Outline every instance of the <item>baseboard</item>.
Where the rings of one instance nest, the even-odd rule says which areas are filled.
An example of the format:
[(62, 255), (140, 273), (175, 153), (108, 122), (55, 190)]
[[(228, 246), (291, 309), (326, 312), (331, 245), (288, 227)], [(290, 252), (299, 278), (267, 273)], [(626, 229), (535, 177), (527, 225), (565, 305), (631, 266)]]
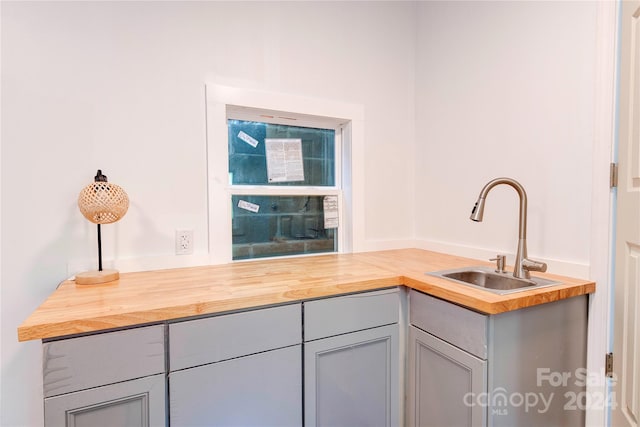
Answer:
[[(495, 257), (499, 253), (507, 255), (507, 265), (513, 265), (515, 254), (498, 249), (491, 249), (459, 245), (447, 242), (442, 242), (426, 240), (415, 240), (412, 247), (459, 256), (481, 260), (488, 260)], [(590, 268), (588, 264), (584, 264), (561, 260), (532, 256), (535, 260), (547, 263), (548, 268), (547, 272), (555, 274), (573, 277), (583, 279), (588, 279), (590, 274)]]
[[(507, 255), (507, 265), (513, 265), (514, 253), (506, 253), (500, 250), (481, 248), (436, 241), (412, 239), (391, 240), (366, 240), (361, 246), (363, 252), (389, 250), (408, 248), (416, 248), (481, 260), (487, 260), (494, 257), (498, 253), (503, 253)], [(215, 264), (209, 254), (195, 254), (193, 255), (178, 255), (148, 256), (114, 260), (110, 259), (104, 260), (104, 268), (112, 268), (123, 272), (145, 271), (210, 265)], [(589, 265), (559, 260), (533, 257), (537, 260), (546, 262), (548, 266), (548, 272), (577, 278), (588, 279), (590, 271)], [(69, 262), (67, 268), (70, 277), (78, 272), (95, 269), (95, 260), (73, 260)]]
[[(200, 255), (197, 254), (193, 255), (175, 255), (153, 256), (134, 257), (121, 259), (107, 259), (103, 260), (103, 268), (115, 269), (122, 273), (158, 270), (177, 268), (192, 267), (208, 265), (212, 265), (209, 254)], [(90, 260), (85, 259), (81, 260), (72, 260), (67, 263), (67, 271), (69, 276), (73, 276), (77, 273), (84, 271), (96, 269), (95, 263), (95, 259)]]
[(363, 249), (360, 252), (378, 251), (387, 250), (401, 249), (408, 248), (412, 248), (416, 247), (416, 241), (412, 239), (396, 240), (391, 239), (389, 240), (366, 240), (360, 247)]

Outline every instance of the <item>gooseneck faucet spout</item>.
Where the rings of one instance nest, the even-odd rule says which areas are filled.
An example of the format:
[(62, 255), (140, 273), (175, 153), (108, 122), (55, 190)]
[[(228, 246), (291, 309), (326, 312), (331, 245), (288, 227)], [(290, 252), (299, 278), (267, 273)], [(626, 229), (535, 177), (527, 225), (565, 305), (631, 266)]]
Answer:
[(547, 267), (545, 263), (531, 260), (527, 258), (526, 236), (527, 222), (527, 196), (525, 191), (521, 184), (510, 178), (503, 177), (494, 179), (487, 183), (481, 191), (477, 201), (471, 213), (470, 219), (477, 222), (481, 222), (483, 217), (485, 202), (487, 196), (491, 189), (500, 184), (505, 184), (510, 186), (515, 189), (518, 194), (520, 203), (519, 212), (519, 237), (515, 262), (514, 267), (513, 276), (522, 279), (529, 279), (530, 275), (529, 271), (546, 271)]

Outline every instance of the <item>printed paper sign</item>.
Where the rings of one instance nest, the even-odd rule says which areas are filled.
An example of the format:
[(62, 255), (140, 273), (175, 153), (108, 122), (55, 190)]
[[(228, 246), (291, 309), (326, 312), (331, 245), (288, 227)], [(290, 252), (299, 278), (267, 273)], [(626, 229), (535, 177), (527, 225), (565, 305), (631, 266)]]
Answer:
[(323, 200), (324, 220), (324, 229), (338, 228), (339, 224), (338, 213), (338, 196), (325, 196)]
[(259, 143), (259, 141), (242, 131), (240, 131), (237, 136), (239, 136), (237, 137), (253, 147), (254, 148), (256, 148)]
[(304, 173), (302, 152), (301, 139), (265, 139), (265, 143), (268, 181), (269, 183), (299, 181), (304, 181)]
[(247, 201), (242, 200), (238, 200), (238, 207), (242, 209), (256, 213), (259, 211), (260, 206), (256, 204), (251, 203)]

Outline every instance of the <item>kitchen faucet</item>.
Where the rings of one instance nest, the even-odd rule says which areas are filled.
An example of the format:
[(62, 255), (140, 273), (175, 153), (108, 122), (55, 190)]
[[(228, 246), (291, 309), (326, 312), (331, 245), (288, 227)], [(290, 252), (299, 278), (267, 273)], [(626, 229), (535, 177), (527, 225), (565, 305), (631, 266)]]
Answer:
[(514, 267), (513, 276), (520, 279), (530, 279), (530, 275), (529, 271), (538, 271), (545, 272), (547, 268), (546, 263), (527, 259), (526, 236), (527, 208), (527, 198), (525, 190), (520, 183), (510, 178), (503, 177), (494, 179), (487, 183), (481, 191), (477, 201), (474, 206), (471, 214), (470, 219), (477, 222), (481, 222), (483, 218), (485, 200), (490, 190), (494, 187), (501, 184), (505, 184), (514, 188), (518, 194), (520, 202), (519, 213), (519, 237)]

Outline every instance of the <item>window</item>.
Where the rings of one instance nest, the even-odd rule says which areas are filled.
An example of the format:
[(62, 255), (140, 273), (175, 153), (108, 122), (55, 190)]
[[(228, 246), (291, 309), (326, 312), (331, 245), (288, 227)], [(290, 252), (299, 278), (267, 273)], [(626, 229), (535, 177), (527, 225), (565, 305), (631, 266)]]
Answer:
[[(270, 115), (266, 118), (274, 123), (232, 118), (236, 116), (248, 117), (249, 110), (228, 108), (228, 144), (230, 192), (232, 211), (232, 260), (289, 255), (296, 255), (337, 251), (337, 224), (325, 220), (325, 199), (336, 200), (340, 195), (340, 190), (336, 185), (336, 147), (339, 143), (336, 138), (336, 129), (314, 128), (278, 123), (282, 118)], [(298, 121), (293, 114), (288, 114), (287, 121), (292, 122)], [(288, 187), (291, 191), (285, 195), (281, 194), (281, 187)], [(264, 112), (255, 112), (258, 118), (266, 119)]]
[[(277, 256), (332, 252), (337, 251), (337, 229), (324, 227), (323, 196), (275, 196), (253, 195), (232, 195), (233, 219), (232, 218), (233, 260)], [(244, 203), (260, 207), (261, 211), (254, 211), (241, 207)]]
[[(229, 172), (231, 185), (276, 185), (299, 186), (335, 186), (335, 129), (320, 129), (260, 122), (228, 119), (228, 131)], [(286, 150), (291, 151), (290, 157), (300, 153), (302, 163), (298, 165), (295, 157), (289, 160), (293, 167), (300, 166), (302, 170), (283, 171), (281, 166), (286, 166), (286, 158), (273, 159)], [(266, 158), (269, 153), (271, 158)], [(300, 152), (296, 150), (299, 146)]]
[(260, 258), (351, 251), (353, 232), (352, 163), (354, 146), (353, 117), (358, 121), (358, 142), (361, 138), (362, 110), (359, 106), (278, 93), (248, 90), (207, 84), (207, 138), (210, 258), (213, 263)]

